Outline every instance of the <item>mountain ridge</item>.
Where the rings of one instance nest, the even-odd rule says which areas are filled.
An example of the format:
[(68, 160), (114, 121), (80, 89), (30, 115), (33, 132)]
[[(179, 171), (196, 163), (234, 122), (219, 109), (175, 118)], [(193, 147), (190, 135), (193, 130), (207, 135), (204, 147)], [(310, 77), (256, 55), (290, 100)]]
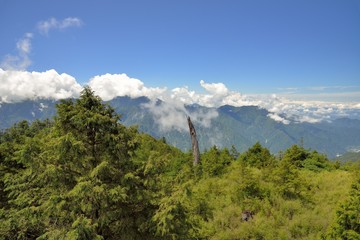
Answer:
[[(230, 148), (234, 145), (238, 151), (245, 151), (258, 141), (273, 153), (277, 153), (295, 144), (301, 145), (327, 155), (332, 158), (339, 154), (343, 154), (351, 149), (358, 149), (360, 145), (360, 119), (339, 118), (329, 122), (325, 121), (317, 123), (306, 123), (291, 122), (285, 124), (270, 117), (271, 112), (257, 106), (247, 106), (237, 107), (229, 105), (224, 105), (217, 108), (210, 108), (198, 105), (187, 105), (177, 111), (175, 117), (175, 124), (185, 121), (186, 113), (195, 117), (194, 125), (195, 125), (199, 140), (200, 149), (204, 150), (214, 146)], [(162, 110), (160, 114), (171, 115), (173, 111), (161, 100), (150, 106), (151, 100), (146, 97), (133, 98), (127, 97), (118, 97), (106, 102), (111, 106), (122, 116), (121, 121), (125, 126), (138, 125), (139, 131), (147, 133), (157, 138), (165, 138), (168, 143), (186, 151), (191, 149), (188, 132), (184, 126), (177, 127), (173, 126), (163, 129), (161, 125), (161, 115), (155, 111)], [(23, 120), (33, 121), (37, 119), (42, 120), (53, 117), (56, 113), (56, 101), (52, 100), (43, 99), (39, 100), (29, 100), (17, 103), (2, 103), (0, 109), (0, 129), (5, 129), (17, 122)]]

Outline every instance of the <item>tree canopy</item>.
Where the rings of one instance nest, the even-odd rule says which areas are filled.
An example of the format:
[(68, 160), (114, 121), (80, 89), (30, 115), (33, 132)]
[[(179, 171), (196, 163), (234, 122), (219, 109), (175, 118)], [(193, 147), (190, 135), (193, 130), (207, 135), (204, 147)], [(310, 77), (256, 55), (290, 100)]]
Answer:
[[(358, 239), (360, 232), (359, 173), (356, 166), (340, 167), (328, 160), (326, 156), (314, 151), (295, 145), (278, 155), (274, 155), (258, 142), (242, 154), (234, 148), (230, 150), (213, 147), (201, 153), (201, 161), (194, 167), (192, 152), (183, 152), (176, 148), (168, 145), (164, 139), (156, 139), (146, 134), (139, 133), (135, 127), (126, 127), (121, 124), (121, 116), (112, 108), (104, 103), (89, 87), (85, 87), (79, 99), (64, 100), (57, 105), (57, 114), (54, 119), (30, 123), (23, 121), (0, 133), (0, 239), (199, 239)], [(244, 211), (253, 213), (252, 218), (244, 221), (242, 215)]]

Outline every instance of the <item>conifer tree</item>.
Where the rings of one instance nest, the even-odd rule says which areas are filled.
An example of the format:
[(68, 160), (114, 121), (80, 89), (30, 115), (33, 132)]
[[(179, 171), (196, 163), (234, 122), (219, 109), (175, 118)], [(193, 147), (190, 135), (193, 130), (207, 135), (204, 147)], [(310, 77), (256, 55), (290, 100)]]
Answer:
[[(6, 208), (2, 208), (0, 212), (1, 225), (0, 232), (6, 238), (34, 239), (38, 237), (42, 239), (138, 239), (148, 235), (150, 230), (146, 221), (149, 217), (148, 202), (144, 200), (144, 184), (137, 171), (137, 167), (132, 158), (134, 152), (138, 146), (136, 139), (136, 129), (123, 127), (119, 122), (120, 116), (110, 107), (102, 103), (100, 98), (94, 95), (90, 88), (85, 87), (78, 100), (66, 100), (57, 105), (58, 113), (54, 125), (29, 136), (21, 132), (19, 137), (13, 137), (21, 140), (21, 145), (12, 151), (9, 159), (19, 165), (16, 171), (10, 171), (1, 179), (3, 184), (1, 191), (6, 193)], [(8, 157), (1, 155), (4, 159)]]
[(331, 238), (339, 238), (347, 240), (351, 240), (360, 239), (360, 176), (358, 171), (358, 175), (356, 182), (352, 186), (350, 193), (350, 197), (340, 208), (337, 212), (337, 223), (334, 228), (332, 233), (330, 235)]
[(256, 143), (240, 156), (240, 160), (243, 161), (251, 166), (258, 167), (258, 168), (263, 167), (265, 167), (273, 164), (273, 158), (270, 152), (267, 148), (262, 147), (262, 145), (258, 142), (256, 142)]

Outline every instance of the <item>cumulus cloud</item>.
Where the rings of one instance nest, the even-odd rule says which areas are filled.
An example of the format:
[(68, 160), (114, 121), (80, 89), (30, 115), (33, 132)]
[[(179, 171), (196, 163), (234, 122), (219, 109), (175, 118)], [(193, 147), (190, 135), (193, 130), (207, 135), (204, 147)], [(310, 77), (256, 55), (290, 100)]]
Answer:
[(17, 102), (29, 99), (40, 99), (45, 98), (56, 99), (61, 99), (74, 97), (78, 97), (82, 88), (76, 81), (74, 77), (64, 73), (60, 74), (53, 70), (49, 70), (45, 72), (33, 72), (13, 70), (4, 70), (0, 68), (0, 102)]
[(215, 96), (224, 96), (228, 95), (229, 90), (227, 88), (223, 83), (207, 83), (203, 80), (201, 80), (200, 83), (201, 86), (211, 94)]
[[(356, 103), (335, 103), (315, 101), (297, 101), (275, 95), (244, 95), (235, 91), (231, 91), (222, 83), (208, 83), (203, 80), (200, 81), (200, 86), (204, 87), (205, 93), (198, 93), (190, 89), (187, 86), (175, 88), (169, 91), (162, 87), (160, 92), (153, 89), (146, 88), (141, 80), (131, 80), (125, 74), (124, 81), (118, 89), (108, 80), (103, 82), (103, 90), (97, 92), (102, 92), (101, 97), (108, 96), (107, 100), (119, 95), (129, 95), (133, 97), (144, 96), (149, 96), (154, 100), (145, 106), (149, 109), (162, 130), (175, 129), (181, 131), (187, 130), (186, 116), (191, 116), (194, 122), (204, 127), (210, 127), (212, 120), (218, 116), (215, 108), (225, 105), (230, 105), (238, 107), (245, 106), (257, 106), (269, 111), (268, 117), (278, 122), (285, 124), (306, 122), (315, 123), (323, 121), (328, 121), (340, 117), (356, 117), (360, 109), (360, 104)], [(184, 105), (191, 105), (196, 104), (207, 107), (212, 110), (207, 112), (201, 112), (199, 109), (195, 112), (188, 112)], [(131, 87), (126, 87), (129, 80), (132, 82)], [(155, 100), (157, 99), (162, 100), (161, 104)], [(109, 91), (103, 91), (109, 88)]]
[[(16, 102), (28, 99), (47, 98), (56, 99), (60, 99), (72, 97), (77, 97), (82, 88), (73, 77), (65, 73), (59, 74), (54, 70), (49, 70), (45, 72), (29, 72), (25, 70), (31, 65), (31, 61), (30, 56), (32, 48), (32, 40), (34, 37), (34, 33), (25, 33), (21, 39), (17, 41), (16, 46), (17, 53), (14, 55), (9, 54), (5, 56), (0, 64), (0, 102)], [(50, 20), (41, 22), (37, 25), (37, 28), (41, 34), (47, 34), (50, 29), (65, 29), (69, 27), (82, 25), (82, 21), (77, 18), (69, 18), (59, 21), (52, 17)]]
[(10, 54), (5, 56), (0, 65), (1, 68), (5, 69), (9, 69), (24, 70), (29, 66), (31, 65), (31, 61), (29, 55), (31, 51), (31, 41), (33, 37), (33, 33), (26, 33), (23, 38), (17, 41), (16, 46), (17, 54), (15, 55), (10, 55)]
[[(106, 102), (118, 96), (128, 96), (133, 98), (145, 96), (152, 100), (143, 106), (152, 113), (155, 121), (159, 124), (160, 129), (166, 131), (172, 129), (180, 131), (187, 131), (186, 116), (190, 116), (193, 122), (205, 128), (211, 127), (211, 123), (219, 115), (215, 108), (225, 105), (230, 105), (238, 107), (245, 106), (257, 106), (269, 111), (268, 117), (284, 124), (307, 122), (316, 123), (322, 121), (331, 121), (336, 118), (343, 117), (349, 117), (360, 118), (360, 104), (356, 102), (339, 103), (331, 102), (291, 100), (283, 96), (271, 95), (244, 95), (238, 92), (229, 90), (223, 83), (208, 83), (203, 80), (199, 82), (205, 93), (198, 93), (185, 86), (169, 90), (164, 87), (147, 87), (141, 80), (129, 77), (125, 74), (105, 74), (92, 77), (87, 84)], [(77, 82), (75, 78), (65, 73), (60, 74), (53, 70), (42, 72), (30, 72), (10, 69), (6, 70), (0, 68), (0, 102), (16, 102), (28, 99), (48, 98), (57, 99), (77, 97), (82, 88)], [(26, 53), (30, 52), (31, 44), (20, 40), (18, 50)], [(186, 105), (195, 105), (197, 104), (208, 108), (197, 107), (187, 108)]]
[[(212, 120), (219, 115), (215, 108), (225, 105), (241, 106), (258, 105), (259, 102), (237, 92), (231, 91), (222, 83), (208, 83), (201, 79), (200, 84), (204, 89), (206, 93), (197, 93), (191, 90), (187, 86), (175, 88), (170, 91), (164, 91), (155, 95), (158, 99), (162, 100), (161, 104), (154, 100), (145, 106), (153, 114), (154, 118), (159, 125), (161, 130), (167, 130), (174, 129), (180, 131), (187, 131), (188, 128), (186, 120), (186, 116), (190, 116), (193, 122), (201, 127), (210, 128)], [(186, 105), (192, 105), (197, 104), (208, 108), (207, 109), (201, 108), (194, 108), (197, 110), (189, 112), (185, 106)]]
[(151, 99), (156, 97), (160, 95), (166, 91), (166, 88), (151, 88), (145, 87), (143, 82), (137, 79), (129, 77), (125, 74), (105, 74), (103, 75), (99, 75), (91, 78), (88, 84), (95, 92), (98, 95), (104, 100), (107, 101), (112, 99), (118, 96), (128, 96), (134, 98), (142, 96), (145, 96)]
[(225, 105), (241, 106), (258, 105), (259, 103), (256, 99), (243, 95), (238, 92), (228, 90), (226, 86), (222, 83), (207, 83), (201, 79), (200, 84), (204, 89), (206, 93), (202, 94), (189, 90), (188, 86), (176, 88), (171, 91), (171, 98), (176, 99), (186, 104), (197, 104), (208, 107), (217, 107)]
[(51, 29), (55, 29), (62, 30), (71, 27), (79, 27), (83, 25), (83, 23), (81, 20), (81, 19), (73, 17), (69, 17), (62, 20), (58, 20), (55, 18), (51, 18), (45, 21), (42, 21), (37, 24), (37, 28), (41, 34), (45, 35), (49, 35), (48, 34)]
[[(187, 131), (187, 125), (186, 116), (190, 116), (194, 122), (204, 127), (210, 127), (211, 123), (211, 119), (217, 117), (218, 113), (213, 109), (201, 110), (190, 112), (186, 109), (185, 105), (196, 103), (209, 97), (212, 95), (204, 96), (200, 96), (193, 91), (189, 91), (187, 87), (181, 88), (176, 88), (169, 92), (165, 87), (155, 87), (157, 88), (146, 87), (144, 83), (138, 79), (129, 77), (125, 74), (105, 74), (92, 77), (88, 84), (94, 91), (98, 95), (104, 100), (107, 101), (119, 96), (128, 96), (134, 98), (144, 96), (148, 97), (151, 101), (143, 106), (151, 112), (155, 121), (159, 126), (160, 130), (165, 131), (173, 129), (180, 131)], [(213, 88), (212, 91), (214, 94), (217, 90)]]

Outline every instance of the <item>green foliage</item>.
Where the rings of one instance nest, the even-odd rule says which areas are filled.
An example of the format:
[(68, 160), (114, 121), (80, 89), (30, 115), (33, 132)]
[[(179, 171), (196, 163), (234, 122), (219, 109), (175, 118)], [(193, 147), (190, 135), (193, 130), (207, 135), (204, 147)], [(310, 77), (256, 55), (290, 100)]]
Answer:
[(230, 152), (225, 148), (221, 150), (220, 150), (215, 146), (212, 147), (212, 148), (201, 155), (201, 168), (203, 172), (204, 176), (214, 176), (221, 175), (223, 172), (226, 166), (228, 166), (234, 159), (230, 154)]
[(51, 237), (70, 239), (122, 238), (115, 236), (126, 232), (128, 238), (138, 238), (149, 233), (150, 229), (145, 223), (150, 211), (146, 207), (151, 206), (150, 199), (145, 199), (144, 183), (136, 171), (137, 163), (131, 159), (138, 147), (135, 129), (125, 127), (119, 124), (119, 116), (115, 114), (113, 109), (101, 103), (101, 99), (95, 96), (89, 88), (85, 88), (80, 98), (75, 102), (68, 100), (58, 105), (58, 115), (55, 120), (55, 124), (50, 126), (36, 122), (30, 126), (25, 122), (15, 126), (2, 136), (1, 151), (1, 168), (4, 173), (1, 177), (1, 190), (5, 196), (2, 200), (1, 231), (5, 237), (15, 236), (26, 239), (32, 239), (39, 237), (46, 239)]
[(269, 150), (261, 146), (262, 145), (258, 142), (257, 142), (250, 148), (240, 156), (240, 160), (243, 161), (251, 166), (258, 167), (258, 168), (271, 166), (274, 162), (274, 159)]
[[(257, 143), (240, 155), (234, 147), (230, 150), (213, 147), (201, 154), (201, 163), (194, 170), (191, 153), (184, 153), (166, 143), (165, 139), (158, 140), (148, 135), (139, 133), (135, 127), (125, 127), (119, 122), (120, 118), (111, 107), (102, 103), (87, 86), (78, 100), (67, 100), (57, 105), (58, 113), (53, 121), (20, 122), (0, 135), (0, 239), (184, 239), (323, 239), (328, 238), (357, 239), (359, 232), (359, 177), (354, 173), (357, 165), (340, 168), (335, 168), (324, 155), (293, 145), (277, 160), (268, 150)], [(254, 211), (254, 216), (246, 221), (242, 217), (243, 210)]]
[(338, 238), (351, 240), (354, 239), (360, 239), (360, 173), (357, 171), (357, 179), (353, 185), (352, 183), (349, 200), (348, 198), (345, 203), (341, 205), (337, 211), (337, 215), (336, 224), (329, 236), (333, 238)]
[(324, 170), (332, 170), (337, 165), (330, 162), (325, 155), (321, 154), (316, 151), (305, 150), (304, 148), (297, 145), (294, 145), (287, 149), (283, 157), (284, 160), (289, 162), (293, 165), (298, 168), (303, 168), (318, 172)]
[(275, 186), (278, 192), (284, 197), (288, 199), (304, 197), (306, 192), (307, 185), (305, 179), (300, 178), (300, 173), (299, 169), (294, 166), (294, 162), (291, 159), (285, 158), (279, 162), (279, 166), (275, 169), (273, 173), (273, 180), (276, 185)]
[(304, 148), (297, 145), (294, 145), (287, 149), (284, 155), (284, 160), (289, 162), (295, 166), (298, 167), (303, 167), (303, 162), (308, 158), (309, 154), (309, 152), (304, 149)]
[(305, 169), (309, 169), (309, 170), (318, 172), (324, 170), (331, 170), (335, 168), (339, 168), (339, 165), (335, 164), (337, 163), (332, 163), (328, 160), (326, 156), (322, 154), (320, 154), (316, 151), (312, 151), (309, 155), (304, 161), (302, 165)]

